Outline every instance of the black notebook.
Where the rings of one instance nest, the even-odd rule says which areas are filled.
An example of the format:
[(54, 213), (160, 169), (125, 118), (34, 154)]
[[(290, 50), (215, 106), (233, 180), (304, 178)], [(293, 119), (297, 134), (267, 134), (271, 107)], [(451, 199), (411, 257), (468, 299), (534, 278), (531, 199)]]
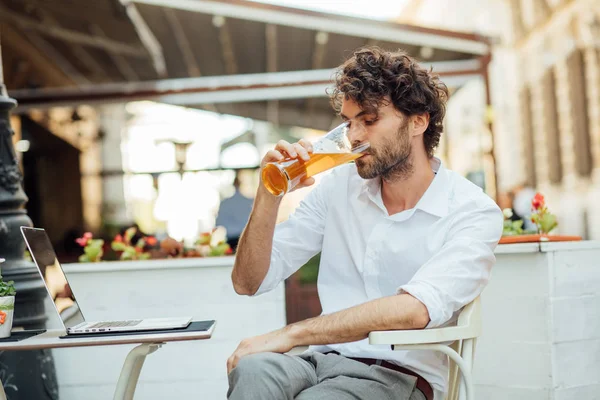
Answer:
[(92, 333), (75, 334), (60, 336), (61, 339), (81, 338), (115, 336), (141, 335), (170, 333), (177, 332), (195, 332), (208, 331), (215, 322), (215, 320), (208, 320), (206, 321), (192, 321), (187, 327), (170, 329), (156, 330), (129, 331), (125, 332), (104, 332), (100, 333), (96, 332)]
[(0, 339), (0, 342), (15, 342), (23, 340), (37, 335), (46, 332), (46, 329), (38, 329), (36, 330), (30, 330), (12, 331), (10, 337)]

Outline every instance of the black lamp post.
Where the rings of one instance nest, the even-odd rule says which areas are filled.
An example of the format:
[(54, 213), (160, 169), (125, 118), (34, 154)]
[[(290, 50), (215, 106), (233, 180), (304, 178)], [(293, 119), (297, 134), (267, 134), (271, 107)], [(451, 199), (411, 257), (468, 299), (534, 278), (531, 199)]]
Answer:
[[(9, 111), (16, 106), (16, 101), (8, 97), (3, 80), (1, 49), (0, 45), (0, 257), (6, 258), (6, 262), (2, 264), (2, 274), (5, 280), (14, 280), (17, 291), (13, 327), (21, 327), (25, 329), (44, 328), (46, 320), (44, 304), (47, 294), (42, 281), (34, 264), (24, 259), (25, 245), (20, 233), (19, 226), (31, 226), (32, 223), (24, 207), (28, 200), (22, 188), (22, 178), (12, 141), (13, 132), (10, 125)], [(0, 353), (0, 374), (5, 385), (5, 392), (9, 400), (42, 399), (58, 399), (58, 389), (53, 358), (49, 350), (36, 350), (12, 352), (6, 351)]]

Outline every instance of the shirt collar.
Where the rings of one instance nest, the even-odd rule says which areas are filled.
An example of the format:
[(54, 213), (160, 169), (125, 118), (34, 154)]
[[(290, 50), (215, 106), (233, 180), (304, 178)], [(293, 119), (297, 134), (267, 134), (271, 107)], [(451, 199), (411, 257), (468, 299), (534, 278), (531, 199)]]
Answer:
[[(415, 208), (439, 217), (445, 217), (448, 213), (448, 202), (449, 192), (447, 172), (440, 159), (433, 157), (430, 162), (432, 169), (436, 173), (430, 185), (417, 204)], [(381, 208), (385, 210), (381, 196), (381, 178), (377, 178), (364, 180), (361, 194), (365, 193)]]
[(449, 192), (447, 172), (440, 159), (433, 157), (430, 162), (432, 169), (436, 174), (430, 185), (417, 204), (416, 208), (420, 209), (430, 214), (442, 217), (446, 216), (448, 213), (448, 208)]

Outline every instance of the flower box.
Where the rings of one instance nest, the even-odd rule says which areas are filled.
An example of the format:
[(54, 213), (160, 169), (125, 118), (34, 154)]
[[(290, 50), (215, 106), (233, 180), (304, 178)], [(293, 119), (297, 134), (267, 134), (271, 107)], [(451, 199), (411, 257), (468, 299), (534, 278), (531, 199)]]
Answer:
[(511, 208), (506, 208), (503, 210), (504, 218), (503, 235), (498, 244), (530, 243), (553, 242), (581, 241), (582, 237), (578, 236), (554, 235), (549, 233), (558, 226), (557, 217), (549, 211), (543, 195), (538, 192), (533, 198), (531, 202), (531, 212), (530, 221), (536, 224), (536, 230), (534, 231), (523, 229), (523, 220), (512, 221), (513, 213)]
[[(211, 231), (201, 234), (192, 247), (184, 248), (184, 243), (168, 237), (160, 241), (153, 236), (140, 233), (137, 227), (133, 226), (125, 230), (124, 235), (118, 234), (112, 241), (109, 248), (117, 254), (120, 261), (142, 261), (154, 259), (162, 260), (171, 259), (217, 257), (233, 255), (233, 250), (227, 242), (226, 229), (220, 226), (215, 228)], [(75, 240), (83, 249), (84, 253), (79, 258), (80, 263), (93, 263), (104, 262), (103, 258), (106, 247), (104, 239), (94, 239), (92, 232), (86, 232), (82, 237)]]

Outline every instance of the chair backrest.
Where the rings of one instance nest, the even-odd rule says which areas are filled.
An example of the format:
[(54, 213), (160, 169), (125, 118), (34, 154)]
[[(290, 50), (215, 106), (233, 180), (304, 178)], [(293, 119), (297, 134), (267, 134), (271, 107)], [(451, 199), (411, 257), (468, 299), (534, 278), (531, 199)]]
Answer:
[(479, 296), (470, 303), (465, 306), (461, 311), (458, 318), (457, 326), (467, 326), (473, 329), (474, 333), (478, 333), (475, 337), (481, 335), (481, 301)]
[[(455, 341), (449, 346), (455, 350), (472, 370), (473, 366), (476, 342), (476, 338), (481, 335), (481, 302), (479, 296), (475, 300), (463, 308), (458, 317), (457, 326), (465, 327), (471, 331), (471, 338), (467, 339)], [(466, 397), (465, 390), (460, 390), (461, 382), (461, 374), (457, 365), (449, 357), (449, 369), (448, 390), (446, 400), (458, 400)]]

